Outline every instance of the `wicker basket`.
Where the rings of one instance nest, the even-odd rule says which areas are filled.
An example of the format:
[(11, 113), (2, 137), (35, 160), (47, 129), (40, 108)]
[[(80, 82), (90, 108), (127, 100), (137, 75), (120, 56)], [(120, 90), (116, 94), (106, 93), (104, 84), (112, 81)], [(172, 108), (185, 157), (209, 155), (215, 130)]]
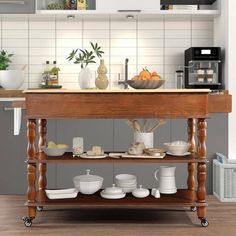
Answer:
[(221, 163), (217, 160), (213, 160), (213, 192), (216, 197), (222, 202), (236, 202), (236, 164), (223, 164)]

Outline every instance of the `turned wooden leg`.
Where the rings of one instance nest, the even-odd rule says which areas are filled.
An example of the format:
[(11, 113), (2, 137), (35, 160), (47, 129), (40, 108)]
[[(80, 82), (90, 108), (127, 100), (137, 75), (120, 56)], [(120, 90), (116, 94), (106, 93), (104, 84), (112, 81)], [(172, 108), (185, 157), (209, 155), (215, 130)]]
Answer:
[[(36, 164), (31, 162), (36, 160), (36, 149), (35, 145), (36, 129), (36, 121), (33, 119), (29, 120), (28, 119), (27, 128), (28, 146), (27, 151), (28, 159), (29, 163), (27, 167), (27, 172), (28, 188), (27, 193), (28, 203), (34, 203), (36, 200)], [(28, 214), (29, 218), (35, 218), (36, 214), (36, 207), (28, 207)]]
[[(38, 145), (39, 153), (39, 161), (41, 161), (46, 158), (42, 148), (46, 145), (46, 137), (47, 127), (46, 129), (47, 121), (44, 119), (40, 119), (39, 122), (39, 130), (38, 128), (39, 136), (39, 141)], [(45, 197), (45, 193), (44, 191), (46, 188), (47, 182), (46, 175), (46, 171), (47, 167), (45, 163), (39, 163), (39, 182), (38, 180), (39, 193), (38, 198), (39, 196), (39, 201), (43, 199)], [(42, 210), (42, 207), (40, 207), (40, 210)]]
[[(190, 144), (189, 152), (196, 152), (195, 135), (195, 119), (191, 118), (189, 118), (188, 121), (188, 129), (187, 127), (188, 133), (188, 143), (190, 143)], [(195, 189), (195, 175), (194, 177), (195, 170), (195, 163), (189, 163), (188, 166), (188, 181), (187, 179), (188, 190), (194, 191)], [(193, 192), (193, 196), (194, 198), (194, 194)]]
[[(205, 186), (206, 182), (206, 163), (202, 162), (203, 163), (198, 163), (197, 174), (198, 185), (197, 194), (197, 202), (200, 203), (205, 203), (206, 195), (206, 190)], [(205, 119), (201, 118), (199, 119), (198, 120), (198, 152), (199, 158), (205, 160), (206, 158), (206, 143), (205, 145), (206, 137), (206, 129), (207, 125)], [(198, 207), (197, 211), (198, 213), (198, 217), (201, 218), (205, 218), (206, 212), (206, 207)]]

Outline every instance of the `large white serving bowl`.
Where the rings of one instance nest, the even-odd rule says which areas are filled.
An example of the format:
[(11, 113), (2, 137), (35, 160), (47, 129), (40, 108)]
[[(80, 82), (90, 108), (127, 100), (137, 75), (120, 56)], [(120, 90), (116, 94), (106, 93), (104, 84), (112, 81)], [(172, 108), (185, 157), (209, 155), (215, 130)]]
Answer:
[(90, 170), (86, 170), (87, 174), (85, 175), (83, 175), (77, 176), (73, 178), (73, 182), (75, 187), (80, 193), (85, 194), (93, 194), (95, 193), (102, 188), (103, 180), (103, 178), (99, 176), (95, 175), (90, 175)]
[(189, 143), (182, 141), (174, 141), (176, 142), (168, 143), (164, 143), (165, 147), (166, 147), (168, 152), (175, 155), (183, 155), (187, 152), (188, 152), (190, 145)]
[(0, 69), (0, 84), (4, 89), (9, 90), (14, 90), (18, 89), (23, 85), (25, 77), (25, 74), (23, 70), (7, 70), (1, 71)]

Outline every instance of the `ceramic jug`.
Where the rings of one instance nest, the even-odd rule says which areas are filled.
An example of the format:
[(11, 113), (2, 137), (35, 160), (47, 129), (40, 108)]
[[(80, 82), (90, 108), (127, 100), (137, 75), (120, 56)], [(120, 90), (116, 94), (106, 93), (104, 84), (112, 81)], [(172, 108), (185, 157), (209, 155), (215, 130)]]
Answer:
[[(177, 192), (177, 190), (175, 180), (175, 171), (176, 167), (166, 166), (161, 166), (160, 169), (156, 170), (154, 175), (156, 180), (159, 182), (159, 189), (160, 193), (165, 194), (173, 194)], [(159, 176), (160, 176), (158, 179), (157, 174), (160, 173)]]

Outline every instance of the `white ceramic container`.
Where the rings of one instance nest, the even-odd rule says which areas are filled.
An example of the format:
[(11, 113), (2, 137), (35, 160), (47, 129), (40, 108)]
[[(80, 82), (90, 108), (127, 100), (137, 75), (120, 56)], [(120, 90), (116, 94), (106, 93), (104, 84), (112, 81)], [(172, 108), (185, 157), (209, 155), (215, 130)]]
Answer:
[(167, 149), (168, 152), (174, 155), (183, 155), (187, 153), (189, 149), (190, 145), (189, 143), (182, 141), (174, 141), (176, 142), (168, 143), (164, 143), (164, 145)]
[(153, 148), (153, 143), (154, 137), (153, 133), (147, 133), (135, 132), (134, 135), (134, 143), (144, 143), (145, 147), (148, 148)]
[(77, 190), (83, 194), (93, 194), (99, 190), (101, 189), (103, 182), (103, 178), (99, 176), (95, 175), (90, 175), (90, 170), (86, 170), (86, 175), (82, 175), (74, 177), (73, 179), (74, 185)]
[(150, 192), (148, 189), (142, 188), (142, 185), (140, 185), (140, 187), (132, 191), (132, 195), (137, 198), (147, 198), (145, 197), (149, 196)]
[(47, 156), (60, 156), (64, 155), (67, 149), (68, 148), (48, 148), (44, 147), (43, 150)]
[(79, 85), (81, 89), (88, 89), (95, 88), (95, 77), (93, 77), (93, 75), (92, 71), (88, 68), (85, 68), (81, 69), (81, 70), (79, 74)]
[(0, 71), (0, 84), (4, 89), (9, 90), (16, 90), (20, 88), (23, 85), (25, 77), (25, 74), (23, 70), (4, 70)]
[[(156, 180), (159, 182), (159, 189), (160, 193), (167, 194), (172, 194), (176, 193), (177, 189), (176, 186), (175, 177), (175, 173), (176, 167), (166, 166), (161, 166), (160, 169), (156, 170), (154, 175)], [(158, 178), (157, 174), (160, 173), (160, 177)]]

